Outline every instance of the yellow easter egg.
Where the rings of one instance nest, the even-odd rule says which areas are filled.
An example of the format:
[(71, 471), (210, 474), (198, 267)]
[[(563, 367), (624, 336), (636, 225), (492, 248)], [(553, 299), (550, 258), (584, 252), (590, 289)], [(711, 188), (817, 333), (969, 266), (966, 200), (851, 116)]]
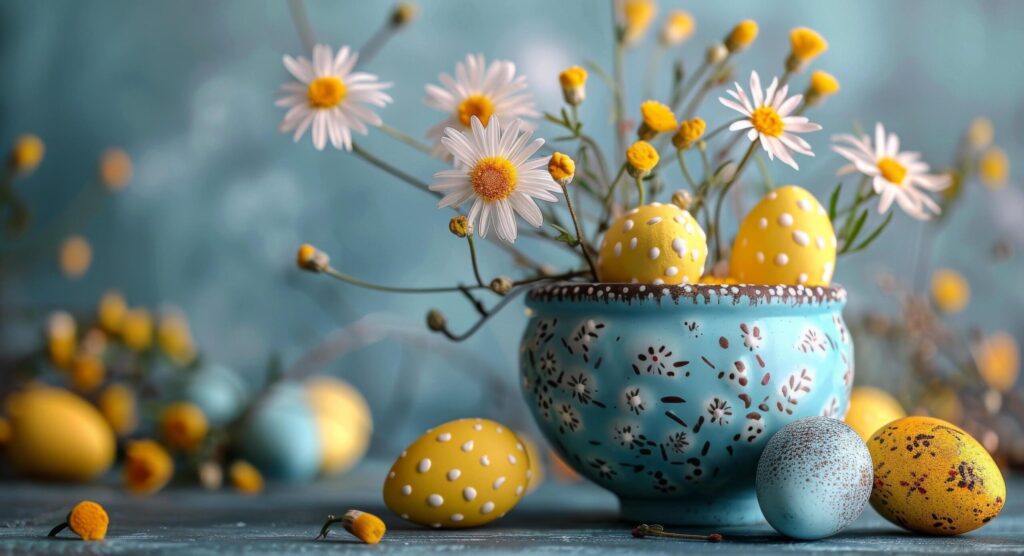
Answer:
[(787, 185), (768, 193), (743, 219), (733, 245), (729, 273), (742, 283), (755, 284), (781, 284), (813, 286), (827, 286), (831, 282), (836, 261), (836, 240), (834, 230), (826, 211), (812, 194), (797, 185)]
[(865, 442), (881, 427), (895, 420), (905, 417), (906, 413), (900, 403), (892, 395), (878, 388), (865, 386), (852, 388), (849, 406), (845, 419), (846, 423), (857, 432)]
[(329, 377), (315, 377), (305, 382), (306, 394), (316, 421), (321, 441), (321, 473), (329, 475), (338, 473), (348, 470), (362, 459), (368, 447), (373, 427), (369, 406), (361, 394), (346, 382)]
[(618, 282), (668, 284), (696, 283), (701, 277), (708, 252), (705, 232), (688, 212), (672, 204), (651, 203), (634, 209), (614, 221), (604, 237), (599, 253), (598, 266), (599, 279), (603, 282)]
[(531, 478), (531, 463), (524, 445), (514, 433), (499, 423), (484, 419), (472, 418), (450, 421), (429, 430), (410, 445), (393, 464), (384, 483), (383, 495), (386, 506), (402, 518), (421, 525), (437, 528), (462, 528), (483, 525), (503, 516), (515, 506), (526, 492)]
[(6, 403), (11, 429), (11, 437), (7, 451), (10, 459), (18, 473), (24, 476), (50, 480), (81, 482), (92, 480), (109, 469), (115, 458), (115, 438), (112, 430), (99, 412), (82, 398), (66, 390), (42, 386), (35, 386), (9, 396)]
[(956, 535), (982, 527), (999, 514), (1005, 502), (1006, 490), (1003, 476), (988, 452), (969, 434), (952, 424), (935, 418), (912, 416), (892, 422), (876, 432), (867, 443), (874, 464), (874, 485), (870, 501), (876, 512), (895, 524), (918, 533), (937, 535)]

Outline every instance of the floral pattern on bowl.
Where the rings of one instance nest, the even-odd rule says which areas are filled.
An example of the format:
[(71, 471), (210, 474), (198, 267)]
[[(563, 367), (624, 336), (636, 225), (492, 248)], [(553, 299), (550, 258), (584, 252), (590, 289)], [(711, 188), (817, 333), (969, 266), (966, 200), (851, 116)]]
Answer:
[(840, 314), (847, 294), (841, 287), (719, 285), (555, 284), (532, 289), (527, 302), (532, 314), (521, 345), (522, 391), (540, 428), (569, 464), (591, 480), (619, 496), (624, 518), (693, 525), (750, 523), (762, 520), (754, 493), (754, 473), (762, 447), (774, 432), (802, 416), (821, 415), (843, 418), (853, 379), (853, 346)]

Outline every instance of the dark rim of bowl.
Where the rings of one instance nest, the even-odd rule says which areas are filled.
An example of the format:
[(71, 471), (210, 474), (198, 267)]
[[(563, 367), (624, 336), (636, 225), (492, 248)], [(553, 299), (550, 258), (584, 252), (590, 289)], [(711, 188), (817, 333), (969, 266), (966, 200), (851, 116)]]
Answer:
[(688, 300), (695, 304), (726, 303), (737, 305), (745, 302), (752, 305), (765, 304), (804, 305), (846, 302), (847, 294), (845, 288), (838, 284), (827, 286), (733, 284), (686, 284), (670, 285), (656, 284), (554, 282), (532, 287), (526, 296), (529, 301), (542, 302), (634, 302), (653, 301), (660, 302), (670, 300), (677, 303)]

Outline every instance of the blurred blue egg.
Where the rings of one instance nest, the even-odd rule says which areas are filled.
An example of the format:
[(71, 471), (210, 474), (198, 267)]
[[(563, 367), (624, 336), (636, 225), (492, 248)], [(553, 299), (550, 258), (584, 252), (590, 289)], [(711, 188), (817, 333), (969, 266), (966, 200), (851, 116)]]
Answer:
[(759, 460), (756, 477), (756, 486), (758, 501), (763, 514), (772, 527), (784, 535), (800, 539), (820, 539), (836, 534), (855, 521), (866, 507), (871, 493), (873, 478), (872, 462), (868, 449), (857, 433), (841, 421), (824, 417), (807, 417), (787, 425), (769, 440)]
[(223, 425), (238, 416), (244, 407), (249, 395), (246, 384), (232, 369), (219, 365), (205, 365), (197, 369), (183, 372), (177, 376), (171, 390), (175, 398), (193, 403), (202, 410), (212, 425)]
[(242, 423), (236, 439), (240, 457), (255, 465), (268, 479), (295, 482), (311, 481), (318, 475), (322, 456), (319, 433), (314, 415), (301, 386), (293, 384), (280, 384), (258, 407), (255, 412)]

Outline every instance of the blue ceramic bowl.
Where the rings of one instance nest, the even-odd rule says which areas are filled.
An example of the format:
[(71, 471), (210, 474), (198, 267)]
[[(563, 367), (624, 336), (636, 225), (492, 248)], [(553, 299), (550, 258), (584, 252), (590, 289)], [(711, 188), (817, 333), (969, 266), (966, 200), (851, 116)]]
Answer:
[(681, 285), (597, 284), (560, 283), (532, 289), (526, 302), (532, 313), (521, 346), (521, 372), (523, 393), (539, 426), (564, 459), (581, 474), (619, 496), (624, 519), (687, 525), (737, 525), (763, 521), (754, 490), (757, 461), (767, 440), (788, 423), (812, 415), (844, 417), (853, 379), (853, 347), (841, 315), (847, 293), (842, 287)]

